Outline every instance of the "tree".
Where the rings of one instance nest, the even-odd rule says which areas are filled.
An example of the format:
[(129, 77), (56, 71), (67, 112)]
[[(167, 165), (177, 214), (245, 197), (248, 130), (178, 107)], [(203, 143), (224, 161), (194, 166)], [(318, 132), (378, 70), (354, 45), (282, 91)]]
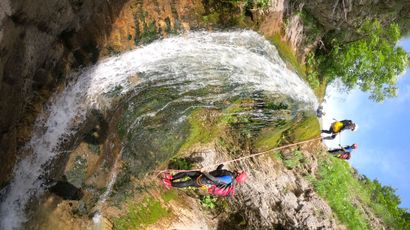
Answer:
[(397, 87), (396, 87), (398, 76), (408, 67), (409, 61), (407, 53), (402, 48), (395, 46), (400, 38), (400, 27), (396, 24), (392, 24), (385, 30), (378, 20), (372, 22), (368, 21), (364, 23), (358, 31), (358, 38), (352, 41), (343, 43), (339, 42), (335, 39), (332, 40), (332, 48), (328, 54), (321, 57), (319, 61), (320, 67), (327, 78), (331, 80), (340, 79), (343, 83), (347, 91), (352, 89), (358, 86), (361, 90), (366, 91), (371, 93), (370, 98), (376, 101), (382, 101), (387, 97), (393, 97), (397, 95)]

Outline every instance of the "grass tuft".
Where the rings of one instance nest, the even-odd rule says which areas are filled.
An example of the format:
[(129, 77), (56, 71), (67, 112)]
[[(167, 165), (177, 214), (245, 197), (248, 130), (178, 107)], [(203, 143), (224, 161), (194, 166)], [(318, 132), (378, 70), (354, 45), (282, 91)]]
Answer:
[(123, 230), (134, 229), (143, 229), (148, 225), (156, 223), (160, 219), (166, 217), (170, 214), (169, 210), (163, 207), (160, 202), (151, 198), (145, 198), (142, 203), (134, 204), (130, 204), (127, 215), (121, 217), (114, 220), (115, 229)]

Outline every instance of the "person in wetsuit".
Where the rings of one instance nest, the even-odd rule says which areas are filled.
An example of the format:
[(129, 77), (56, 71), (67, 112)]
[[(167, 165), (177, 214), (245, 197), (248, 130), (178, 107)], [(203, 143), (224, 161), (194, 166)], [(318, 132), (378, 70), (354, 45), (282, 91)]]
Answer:
[(351, 131), (355, 131), (358, 129), (358, 125), (354, 123), (350, 120), (344, 120), (340, 121), (336, 121), (332, 123), (329, 129), (330, 130), (321, 130), (321, 133), (332, 134), (331, 136), (323, 137), (324, 140), (332, 140), (342, 131), (350, 129)]
[(351, 156), (352, 151), (358, 148), (358, 145), (356, 144), (354, 144), (352, 145), (330, 150), (328, 152), (334, 156), (341, 159), (348, 160), (352, 157)]
[[(241, 183), (245, 182), (247, 176), (245, 172), (241, 171), (237, 171), (233, 172), (228, 170), (222, 169), (224, 165), (220, 164), (215, 171), (214, 170), (208, 173), (207, 172), (195, 171), (180, 172), (174, 175), (168, 174), (169, 173), (164, 174), (163, 182), (167, 188), (176, 187), (174, 188), (195, 187), (208, 187), (208, 192), (213, 195), (220, 196), (225, 196), (232, 195), (234, 191), (234, 181)], [(189, 178), (186, 180), (180, 180), (185, 178)]]

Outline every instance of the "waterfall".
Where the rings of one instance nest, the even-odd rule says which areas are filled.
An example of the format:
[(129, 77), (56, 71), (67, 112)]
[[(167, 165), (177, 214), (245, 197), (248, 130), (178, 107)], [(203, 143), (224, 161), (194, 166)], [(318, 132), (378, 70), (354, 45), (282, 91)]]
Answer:
[[(245, 91), (263, 91), (286, 95), (304, 104), (311, 109), (317, 106), (317, 101), (311, 89), (293, 72), (287, 68), (285, 63), (281, 60), (275, 47), (255, 32), (249, 31), (238, 31), (234, 32), (196, 32), (157, 41), (149, 45), (104, 60), (75, 74), (75, 81), (68, 85), (64, 91), (56, 95), (49, 101), (45, 112), (37, 119), (31, 139), (24, 148), (31, 154), (20, 160), (14, 169), (14, 175), (3, 197), (0, 209), (1, 229), (19, 229), (28, 218), (25, 209), (30, 200), (39, 198), (44, 192), (41, 177), (46, 171), (45, 165), (59, 154), (66, 154), (61, 152), (60, 145), (77, 132), (78, 128), (86, 118), (87, 111), (94, 109), (108, 111), (111, 107), (114, 98), (120, 98), (132, 92), (136, 95), (147, 87), (162, 87), (166, 86), (174, 89), (179, 96), (156, 111), (148, 111), (142, 116), (153, 116), (165, 108), (172, 107), (175, 102), (187, 101), (200, 102), (205, 106), (212, 106), (215, 102)], [(197, 96), (192, 93), (206, 87), (219, 87), (225, 90), (213, 94)], [(140, 119), (135, 119), (136, 124)]]

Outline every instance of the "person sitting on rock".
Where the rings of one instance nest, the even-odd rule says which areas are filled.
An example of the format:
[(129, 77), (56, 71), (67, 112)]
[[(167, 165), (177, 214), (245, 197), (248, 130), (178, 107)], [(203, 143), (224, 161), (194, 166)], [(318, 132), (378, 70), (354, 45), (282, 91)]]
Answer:
[[(195, 171), (180, 172), (172, 176), (171, 174), (167, 173), (163, 174), (163, 178), (162, 181), (168, 189), (172, 187), (176, 188), (193, 187), (204, 187), (208, 188), (208, 192), (212, 195), (225, 197), (234, 194), (234, 182), (240, 183), (244, 183), (246, 181), (247, 175), (244, 171), (237, 171), (233, 172), (228, 170), (222, 169), (224, 165), (222, 164), (217, 167), (217, 169), (208, 173), (207, 172)], [(186, 180), (184, 179), (189, 178)]]
[(353, 145), (342, 147), (340, 145), (340, 148), (329, 150), (328, 152), (334, 156), (341, 159), (348, 160), (352, 157), (351, 156), (352, 151), (358, 148), (358, 146), (357, 144), (353, 144)]
[(321, 130), (321, 133), (333, 134), (331, 136), (323, 137), (324, 140), (332, 140), (342, 131), (350, 129), (351, 131), (355, 131), (358, 129), (358, 125), (354, 123), (350, 120), (346, 120), (338, 121), (336, 119), (336, 121), (332, 123), (329, 129), (330, 130)]

